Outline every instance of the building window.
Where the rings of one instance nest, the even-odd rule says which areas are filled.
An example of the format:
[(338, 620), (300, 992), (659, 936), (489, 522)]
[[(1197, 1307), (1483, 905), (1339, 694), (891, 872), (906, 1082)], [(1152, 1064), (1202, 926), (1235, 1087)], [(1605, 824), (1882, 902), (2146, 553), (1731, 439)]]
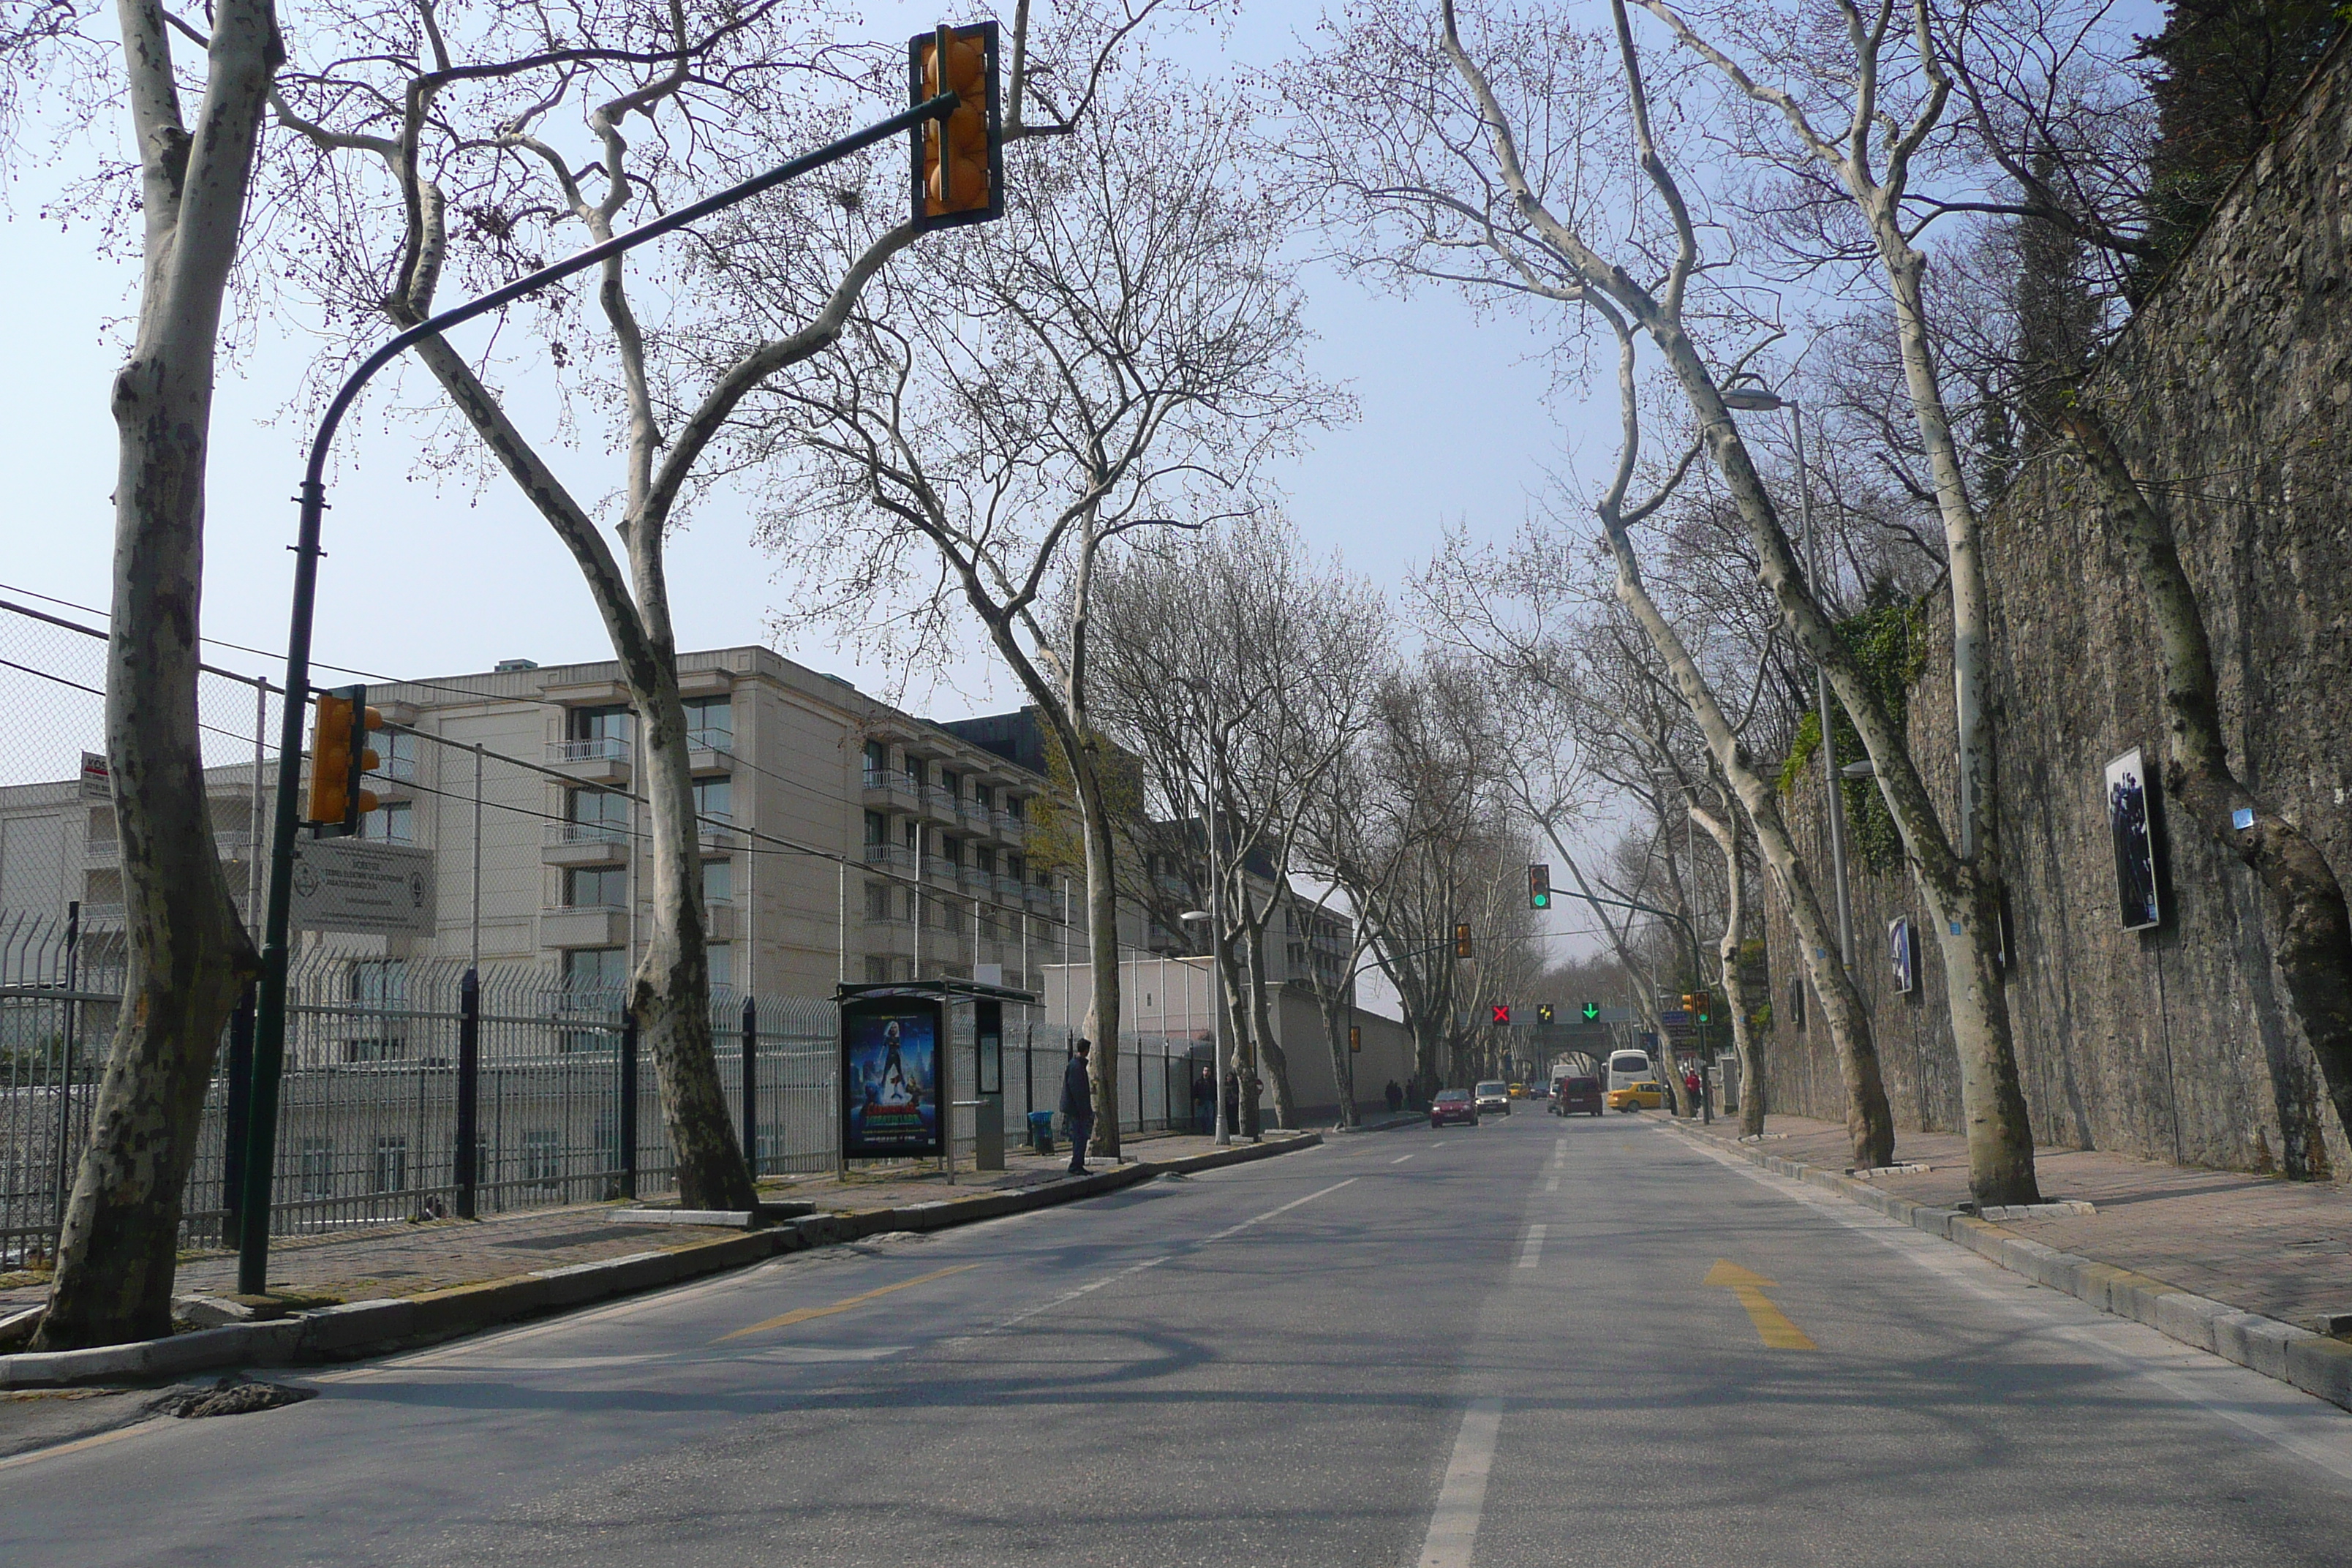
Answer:
[(413, 731), (389, 729), (378, 736), (378, 747), (382, 759), (383, 775), (391, 779), (414, 780), (418, 777), (420, 737)]
[(379, 1136), (375, 1142), (373, 1162), (373, 1193), (391, 1194), (405, 1191), (408, 1185), (407, 1168), (408, 1141), (404, 1135)]
[(631, 801), (617, 792), (587, 788), (576, 788), (567, 791), (566, 814), (568, 821), (575, 826), (571, 837), (576, 839), (603, 838), (619, 841), (628, 837), (631, 822)]
[(333, 1164), (333, 1143), (331, 1139), (321, 1137), (304, 1137), (300, 1142), (299, 1150), (298, 1191), (299, 1198), (310, 1200), (326, 1199), (334, 1196)]
[(1005, 874), (1018, 881), (1026, 881), (1025, 859), (1021, 854), (1008, 852), (1005, 858)]
[(953, 836), (943, 835), (940, 840), (939, 855), (951, 866), (962, 865), (962, 840)]
[(995, 870), (995, 852), (989, 847), (975, 846), (973, 852), (973, 860), (976, 867), (983, 872), (993, 875)]
[(890, 959), (887, 956), (868, 956), (865, 961), (866, 983), (878, 984), (888, 984), (892, 978)]
[(903, 823), (903, 836), (905, 847), (911, 851), (919, 849), (921, 826), (911, 818)]
[(694, 809), (698, 816), (724, 824), (732, 821), (731, 778), (723, 775), (693, 781)]
[(731, 697), (717, 697), (688, 700), (683, 703), (689, 747), (730, 752), (734, 747)]
[(893, 888), (889, 883), (869, 882), (866, 886), (866, 920), (874, 921), (887, 921), (893, 918)]
[(919, 787), (927, 782), (929, 767), (926, 760), (909, 755), (907, 760), (906, 769), (908, 778), (913, 784)]
[(710, 985), (714, 988), (732, 988), (732, 943), (717, 943), (709, 945), (707, 949)]
[(571, 868), (564, 873), (564, 907), (575, 909), (625, 909), (627, 904), (627, 871), (623, 867)]
[(627, 980), (627, 952), (623, 947), (570, 949), (563, 952), (562, 972), (565, 988), (576, 999), (600, 1000), (616, 994)]
[(864, 744), (863, 769), (866, 783), (870, 785), (877, 783), (888, 771), (888, 749), (886, 743), (877, 740), (869, 740)]
[(888, 820), (886, 814), (878, 811), (868, 810), (864, 813), (865, 831), (864, 842), (869, 845), (883, 845), (888, 842)]
[(625, 704), (572, 709), (567, 715), (568, 739), (577, 742), (610, 740), (625, 742), (629, 736), (632, 718), (630, 710)]
[(396, 801), (387, 803), (362, 816), (359, 836), (363, 839), (401, 844), (414, 844), (413, 802)]
[(714, 859), (702, 862), (702, 896), (706, 904), (732, 902), (732, 859)]
[(1025, 820), (1026, 797), (1013, 796), (1008, 795), (1004, 802), (1004, 808), (1013, 820), (1017, 823)]
[(946, 795), (951, 801), (960, 797), (962, 781), (961, 775), (954, 771), (943, 768), (940, 772), (940, 784)]
[(972, 793), (972, 798), (982, 809), (992, 809), (993, 805), (993, 793), (990, 785), (983, 783), (975, 783)]
[(349, 979), (350, 998), (356, 1007), (372, 1011), (390, 1011), (405, 1006), (404, 959), (355, 961), (352, 964)]

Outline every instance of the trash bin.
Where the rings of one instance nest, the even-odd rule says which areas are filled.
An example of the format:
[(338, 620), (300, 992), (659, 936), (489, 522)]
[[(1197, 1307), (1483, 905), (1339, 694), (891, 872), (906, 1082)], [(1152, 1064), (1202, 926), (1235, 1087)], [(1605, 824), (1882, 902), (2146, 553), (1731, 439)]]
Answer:
[(1035, 1153), (1051, 1154), (1054, 1151), (1053, 1126), (1054, 1113), (1046, 1110), (1029, 1112), (1027, 1118), (1031, 1144)]

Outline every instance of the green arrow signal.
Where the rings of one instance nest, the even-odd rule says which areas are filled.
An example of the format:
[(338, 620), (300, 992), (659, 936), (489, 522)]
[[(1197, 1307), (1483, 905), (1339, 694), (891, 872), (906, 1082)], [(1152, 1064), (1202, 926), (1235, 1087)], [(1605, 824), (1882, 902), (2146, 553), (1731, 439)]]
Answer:
[(1587, 1022), (1596, 1021), (1601, 1009), (1596, 1003), (1589, 1001), (1582, 1006), (1582, 1016)]

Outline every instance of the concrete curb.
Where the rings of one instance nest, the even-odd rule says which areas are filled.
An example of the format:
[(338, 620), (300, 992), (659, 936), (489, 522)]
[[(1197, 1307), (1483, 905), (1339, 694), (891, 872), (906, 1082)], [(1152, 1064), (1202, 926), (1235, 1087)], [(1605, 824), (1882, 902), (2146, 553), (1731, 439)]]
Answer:
[(2352, 1343), (2258, 1313), (2243, 1311), (2147, 1276), (2056, 1249), (1955, 1209), (1914, 1204), (1833, 1171), (1766, 1154), (1752, 1146), (1722, 1142), (1663, 1121), (1672, 1131), (1696, 1143), (1831, 1192), (1959, 1246), (2047, 1288), (2063, 1291), (2113, 1315), (2140, 1322), (2177, 1341), (2278, 1380), (2347, 1409), (2352, 1409)]
[(1076, 1202), (1123, 1189), (1171, 1173), (1187, 1173), (1246, 1163), (1319, 1145), (1322, 1135), (1307, 1133), (1161, 1162), (1139, 1161), (1042, 1185), (848, 1215), (810, 1216), (744, 1234), (404, 1297), (315, 1309), (274, 1321), (234, 1324), (154, 1340), (78, 1351), (0, 1354), (0, 1390), (61, 1387), (94, 1382), (152, 1380), (227, 1367), (277, 1366), (339, 1361), (452, 1339), (510, 1321), (636, 1293), (741, 1268), (771, 1258), (890, 1232), (940, 1230)]

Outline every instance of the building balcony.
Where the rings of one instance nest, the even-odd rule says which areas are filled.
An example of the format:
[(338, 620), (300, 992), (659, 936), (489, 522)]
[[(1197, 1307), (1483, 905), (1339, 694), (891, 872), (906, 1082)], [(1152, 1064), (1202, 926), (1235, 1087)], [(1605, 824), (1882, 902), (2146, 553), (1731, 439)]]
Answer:
[(743, 836), (729, 817), (711, 814), (705, 814), (698, 818), (698, 839), (700, 851), (709, 853), (730, 850), (740, 847)]
[(917, 787), (906, 773), (898, 770), (869, 770), (862, 774), (862, 800), (866, 808), (912, 814), (919, 809), (919, 795)]
[(563, 821), (546, 824), (542, 859), (549, 866), (570, 867), (620, 864), (627, 859), (630, 839), (627, 827), (615, 824)]
[(583, 740), (571, 740), (549, 743), (546, 752), (546, 763), (566, 777), (584, 783), (624, 784), (628, 781), (631, 754), (630, 742), (624, 738), (614, 736)]
[(915, 808), (919, 815), (929, 820), (950, 826), (961, 826), (961, 817), (957, 797), (940, 785), (933, 784), (920, 786), (919, 798)]
[(1024, 889), (1031, 911), (1051, 915), (1059, 914), (1061, 900), (1055, 889), (1032, 883)]
[(898, 918), (879, 919), (869, 918), (864, 925), (862, 942), (865, 952), (869, 956), (884, 956), (910, 957), (914, 951), (914, 928), (911, 921)]
[(992, 836), (995, 833), (993, 810), (969, 796), (961, 796), (957, 802), (959, 819), (967, 832), (982, 836)]
[(710, 731), (692, 731), (688, 737), (688, 756), (689, 771), (697, 775), (731, 773), (734, 766), (733, 739), (731, 735)]
[(992, 873), (975, 866), (965, 865), (957, 868), (957, 880), (963, 890), (982, 898), (992, 897), (994, 879)]
[(541, 946), (559, 948), (594, 948), (622, 946), (628, 942), (629, 917), (625, 910), (609, 906), (553, 908), (543, 910), (541, 922)]
[(1001, 874), (994, 879), (993, 898), (1000, 903), (1018, 910), (1025, 901), (1026, 889), (1021, 879)]
[(935, 855), (922, 856), (922, 872), (927, 877), (938, 880), (950, 882), (954, 880), (958, 870), (956, 863), (943, 857)]
[(915, 851), (903, 846), (881, 842), (869, 842), (864, 846), (864, 861), (869, 866), (910, 876), (915, 870)]
[(1027, 838), (1027, 821), (1025, 816), (1018, 816), (1000, 809), (991, 814), (990, 830), (996, 838), (1018, 847), (1025, 845)]

